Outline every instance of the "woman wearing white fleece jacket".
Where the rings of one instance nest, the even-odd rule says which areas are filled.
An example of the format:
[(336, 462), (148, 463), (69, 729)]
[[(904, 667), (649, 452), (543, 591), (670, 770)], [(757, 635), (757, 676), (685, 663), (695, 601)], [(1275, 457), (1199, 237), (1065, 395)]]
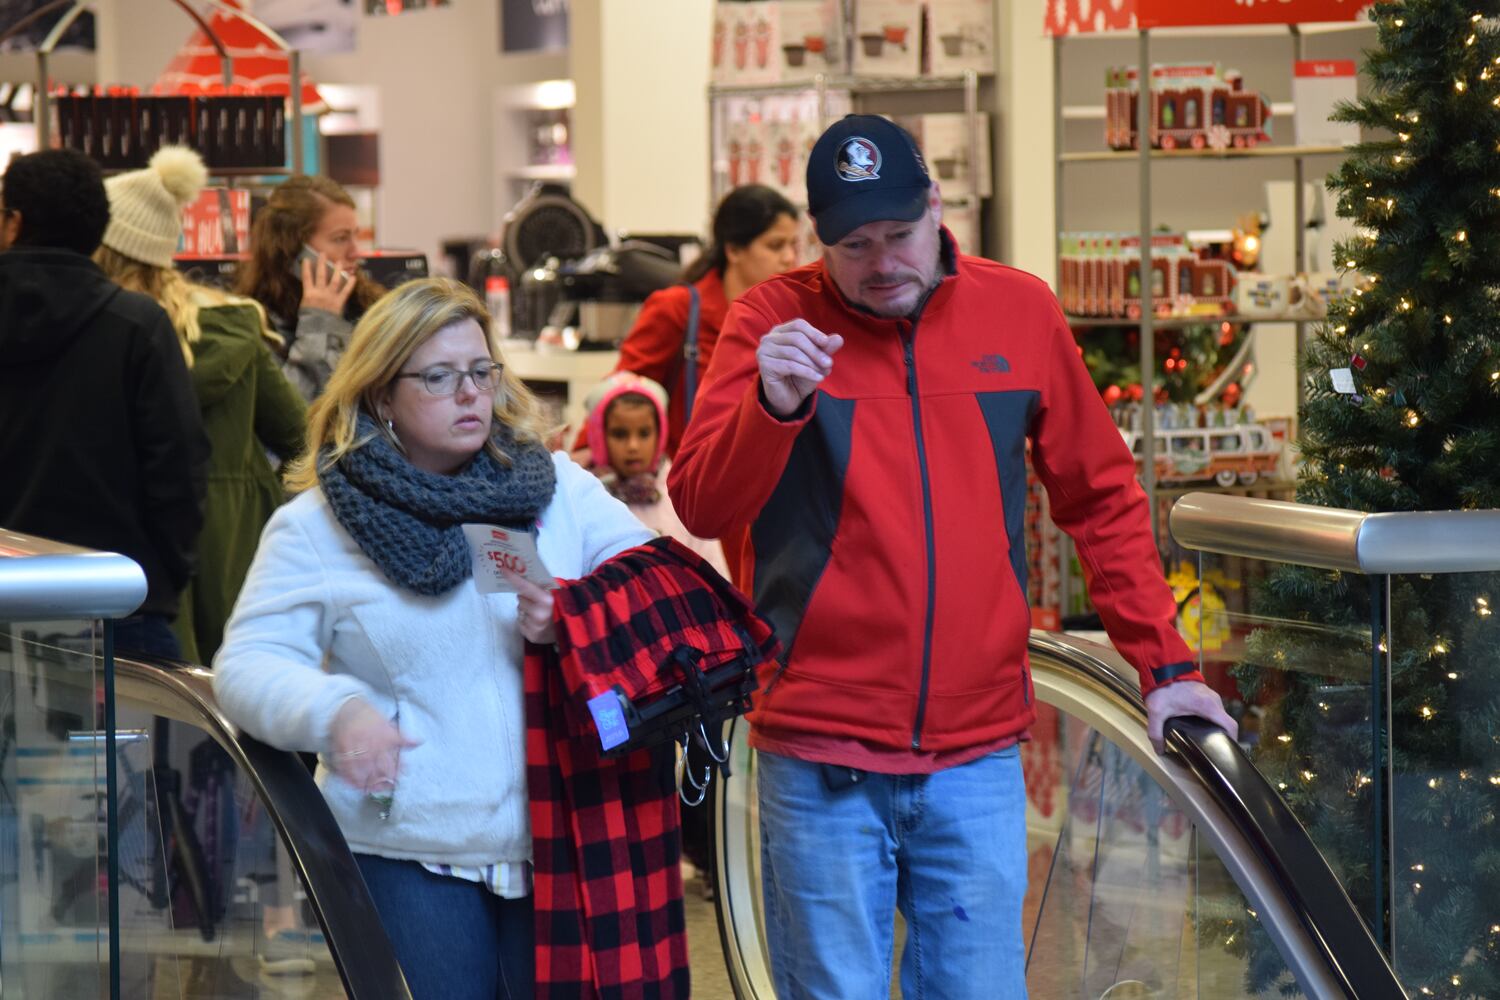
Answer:
[(523, 638), (548, 639), (551, 598), (481, 593), (472, 578), (463, 522), (535, 529), (539, 556), (551, 575), (573, 579), (652, 536), (592, 475), (543, 447), (535, 401), (488, 353), (488, 317), (473, 294), (456, 283), (437, 279), (405, 285), (372, 307), (309, 418), (310, 453), (290, 477), (304, 492), (277, 512), (267, 526), (214, 665), (216, 694), (226, 715), (251, 734), (280, 748), (320, 753), (318, 781), (368, 882), (415, 997), (530, 997), (531, 934), (527, 871), (530, 853), (522, 697)]

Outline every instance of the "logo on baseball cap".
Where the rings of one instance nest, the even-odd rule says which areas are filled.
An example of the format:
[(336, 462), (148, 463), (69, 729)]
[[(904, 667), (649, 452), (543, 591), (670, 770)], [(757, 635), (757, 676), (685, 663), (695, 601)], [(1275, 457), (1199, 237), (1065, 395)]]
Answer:
[(826, 245), (837, 243), (857, 228), (873, 221), (913, 221), (926, 212), (931, 181), (919, 148), (910, 134), (886, 118), (870, 115), (849, 115), (827, 128), (810, 153), (807, 175), (809, 210), (820, 240)]

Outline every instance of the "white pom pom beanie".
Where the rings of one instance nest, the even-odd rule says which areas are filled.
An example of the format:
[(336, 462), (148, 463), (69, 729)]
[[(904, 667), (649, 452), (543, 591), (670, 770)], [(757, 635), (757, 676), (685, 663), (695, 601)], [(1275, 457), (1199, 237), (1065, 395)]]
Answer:
[(109, 199), (111, 218), (103, 238), (104, 245), (133, 260), (163, 268), (171, 268), (182, 232), (181, 210), (197, 198), (209, 178), (199, 153), (186, 147), (163, 147), (152, 157), (148, 167), (109, 178), (105, 184)]

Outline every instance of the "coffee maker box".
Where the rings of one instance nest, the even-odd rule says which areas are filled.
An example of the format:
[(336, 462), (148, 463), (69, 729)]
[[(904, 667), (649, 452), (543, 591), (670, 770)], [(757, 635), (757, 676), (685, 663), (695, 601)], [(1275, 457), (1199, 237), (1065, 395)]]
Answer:
[(853, 47), (853, 71), (856, 76), (915, 77), (921, 74), (923, 9), (920, 0), (856, 0)]
[(990, 197), (993, 192), (989, 115), (978, 115), (978, 163), (977, 178), (972, 162), (968, 115), (961, 112), (949, 112), (897, 117), (897, 122), (912, 133), (924, 155), (931, 176), (938, 181), (945, 196), (958, 197), (977, 194), (981, 197)]
[(809, 82), (818, 74), (832, 75), (842, 72), (844, 57), (842, 18), (837, 0), (779, 0), (779, 74), (782, 82)]
[(928, 28), (929, 72), (934, 76), (958, 76), (968, 69), (983, 74), (995, 72), (995, 29), (993, 0), (928, 0)]

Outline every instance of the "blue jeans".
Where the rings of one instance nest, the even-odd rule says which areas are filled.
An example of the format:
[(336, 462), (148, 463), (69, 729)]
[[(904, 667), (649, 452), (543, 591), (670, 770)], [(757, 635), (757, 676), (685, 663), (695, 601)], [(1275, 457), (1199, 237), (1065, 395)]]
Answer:
[(415, 1000), (530, 1000), (534, 993), (533, 916), (532, 899), (504, 900), (477, 883), (429, 872), (416, 862), (356, 853), (356, 858)]
[(904, 916), (908, 931), (900, 966), (903, 998), (1015, 1000), (1026, 996), (1021, 914), (1026, 887), (1025, 794), (1018, 747), (1013, 747), (931, 775), (864, 774), (864, 781), (835, 791), (824, 782), (823, 766), (764, 752), (757, 757), (765, 920), (777, 1000), (876, 1000), (890, 995), (895, 910)]

